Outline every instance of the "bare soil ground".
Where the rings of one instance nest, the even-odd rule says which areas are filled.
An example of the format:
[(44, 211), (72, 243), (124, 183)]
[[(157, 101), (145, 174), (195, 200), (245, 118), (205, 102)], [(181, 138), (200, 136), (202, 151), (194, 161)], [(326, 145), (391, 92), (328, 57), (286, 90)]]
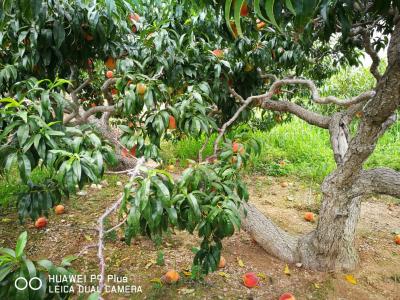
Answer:
[[(278, 299), (280, 294), (291, 291), (298, 299), (394, 299), (400, 299), (400, 247), (393, 242), (393, 231), (400, 227), (400, 204), (398, 200), (381, 197), (368, 199), (363, 203), (356, 242), (360, 257), (360, 267), (352, 273), (357, 282), (353, 284), (345, 280), (345, 274), (334, 274), (311, 271), (289, 264), (290, 275), (284, 274), (285, 264), (277, 259), (266, 254), (262, 248), (256, 244), (246, 232), (241, 231), (225, 241), (223, 255), (228, 262), (225, 268), (207, 276), (203, 282), (193, 282), (187, 275), (193, 258), (192, 247), (198, 246), (198, 239), (183, 232), (173, 232), (157, 246), (146, 238), (138, 238), (129, 246), (119, 239), (120, 232), (108, 235), (105, 252), (107, 268), (105, 273), (128, 277), (130, 285), (141, 286), (143, 293), (123, 294), (107, 294), (106, 299)], [(44, 230), (36, 230), (30, 220), (24, 225), (19, 224), (14, 212), (0, 214), (0, 246), (14, 247), (16, 239), (20, 232), (28, 229), (29, 237), (27, 248), (27, 255), (35, 259), (46, 258), (58, 263), (67, 255), (78, 254), (84, 247), (97, 242), (96, 221), (100, 214), (118, 197), (121, 187), (116, 186), (116, 181), (126, 179), (113, 176), (107, 176), (108, 185), (99, 190), (88, 188), (86, 196), (77, 196), (65, 203), (68, 212), (63, 215), (50, 215), (48, 228)], [(320, 196), (316, 187), (311, 187), (292, 178), (282, 178), (259, 176), (248, 177), (251, 202), (289, 232), (304, 233), (312, 230), (315, 224), (305, 222), (303, 216), (305, 211), (318, 211)], [(72, 264), (79, 273), (89, 275), (98, 273), (96, 249), (90, 249)], [(171, 267), (181, 272), (181, 279), (177, 285), (161, 285), (156, 282)], [(262, 279), (259, 287), (252, 289), (242, 286), (242, 275), (249, 271), (257, 273)], [(165, 265), (156, 265), (157, 255), (161, 249), (164, 253)], [(112, 218), (107, 225), (117, 224), (117, 220)], [(281, 187), (281, 181), (289, 182), (287, 187)], [(244, 263), (240, 267), (239, 260)]]

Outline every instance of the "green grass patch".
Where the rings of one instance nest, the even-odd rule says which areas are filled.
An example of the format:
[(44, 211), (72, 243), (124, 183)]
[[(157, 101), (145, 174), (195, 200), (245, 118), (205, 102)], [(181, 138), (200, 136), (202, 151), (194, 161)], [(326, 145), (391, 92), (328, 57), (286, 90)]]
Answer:
[[(308, 181), (310, 180), (319, 183), (335, 168), (335, 164), (327, 130), (312, 126), (295, 117), (291, 122), (275, 126), (270, 132), (254, 131), (250, 134), (259, 140), (263, 142), (263, 149), (261, 155), (257, 157), (252, 157), (251, 161), (246, 170), (249, 173), (258, 173), (271, 176), (292, 175)], [(400, 121), (393, 125), (379, 141), (375, 151), (365, 164), (365, 168), (380, 167), (389, 167), (400, 171)], [(184, 139), (173, 144), (166, 144), (163, 148), (163, 157), (168, 156), (168, 162), (172, 163), (176, 161), (182, 166), (186, 166), (186, 159), (196, 160), (198, 156), (198, 152), (205, 140), (205, 137), (197, 139), (191, 138)], [(214, 136), (210, 140), (204, 152), (204, 157), (212, 154)], [(234, 136), (234, 131), (230, 136)]]

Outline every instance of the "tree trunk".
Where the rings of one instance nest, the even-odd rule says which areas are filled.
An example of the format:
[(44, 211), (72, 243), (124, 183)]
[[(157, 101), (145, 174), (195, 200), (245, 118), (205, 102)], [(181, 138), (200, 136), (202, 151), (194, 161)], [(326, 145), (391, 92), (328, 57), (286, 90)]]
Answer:
[(354, 240), (357, 222), (359, 217), (362, 194), (358, 193), (355, 189), (343, 190), (335, 186), (335, 176), (329, 176), (324, 182), (322, 186), (323, 192), (323, 200), (316, 229), (306, 235), (298, 237), (289, 234), (276, 226), (253, 205), (247, 205), (247, 217), (243, 219), (243, 227), (257, 242), (262, 247), (269, 253), (289, 263), (300, 263), (307, 268), (323, 271), (349, 271), (356, 267), (358, 260), (357, 253), (354, 246)]
[(358, 258), (354, 243), (356, 228), (360, 213), (361, 202), (363, 195), (363, 191), (358, 191), (354, 185), (349, 188), (341, 188), (337, 183), (337, 173), (334, 173), (325, 180), (322, 186), (323, 197), (318, 222), (316, 229), (299, 240), (298, 248), (300, 261), (307, 267), (318, 270), (343, 271), (349, 271), (354, 269), (358, 262)]

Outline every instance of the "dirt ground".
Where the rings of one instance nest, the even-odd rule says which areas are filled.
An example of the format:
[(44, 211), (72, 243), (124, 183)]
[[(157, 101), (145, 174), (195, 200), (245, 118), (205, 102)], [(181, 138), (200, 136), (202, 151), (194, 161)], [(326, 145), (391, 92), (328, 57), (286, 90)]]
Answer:
[[(400, 299), (400, 247), (393, 242), (393, 231), (400, 229), (400, 201), (393, 199), (381, 197), (367, 199), (363, 204), (356, 242), (360, 257), (359, 267), (351, 274), (356, 280), (356, 284), (345, 281), (345, 274), (334, 274), (311, 271), (289, 264), (290, 275), (284, 274), (285, 264), (277, 259), (268, 255), (252, 239), (246, 232), (241, 231), (225, 241), (223, 253), (227, 263), (225, 268), (207, 276), (203, 282), (192, 282), (188, 273), (193, 258), (192, 247), (198, 246), (198, 239), (183, 232), (176, 232), (169, 235), (157, 246), (146, 238), (138, 238), (129, 246), (119, 239), (119, 232), (107, 236), (106, 251), (106, 273), (127, 277), (130, 285), (140, 286), (143, 292), (124, 294), (109, 293), (105, 299), (278, 299), (283, 292), (291, 292), (299, 299), (374, 299)], [(87, 195), (74, 197), (65, 203), (68, 212), (63, 215), (50, 215), (49, 224), (45, 230), (36, 230), (30, 220), (24, 225), (19, 224), (14, 212), (0, 212), (0, 246), (14, 247), (16, 239), (20, 232), (28, 229), (27, 255), (34, 259), (47, 258), (58, 264), (65, 256), (78, 254), (84, 247), (97, 242), (96, 220), (106, 207), (116, 200), (122, 187), (115, 185), (118, 180), (125, 181), (123, 177), (107, 176), (107, 185), (100, 190), (87, 188)], [(304, 212), (309, 210), (317, 212), (320, 196), (316, 187), (297, 181), (293, 178), (283, 178), (259, 176), (247, 177), (251, 197), (250, 201), (277, 223), (290, 232), (297, 233), (304, 233), (312, 230), (315, 224), (305, 222), (303, 218)], [(87, 275), (98, 274), (96, 248), (86, 250), (73, 264), (74, 270)], [(171, 267), (181, 272), (181, 279), (177, 285), (162, 285), (156, 281)], [(260, 287), (249, 289), (242, 285), (242, 275), (247, 272), (256, 272), (261, 279)], [(165, 265), (157, 265), (156, 260), (161, 250), (164, 255)], [(107, 227), (117, 223), (117, 219), (111, 219)], [(281, 187), (281, 181), (289, 182), (287, 187)]]

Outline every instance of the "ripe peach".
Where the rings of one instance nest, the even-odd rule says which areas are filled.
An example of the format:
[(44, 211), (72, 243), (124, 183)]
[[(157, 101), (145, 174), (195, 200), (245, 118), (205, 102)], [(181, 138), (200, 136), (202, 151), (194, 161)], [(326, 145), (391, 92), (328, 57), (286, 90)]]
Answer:
[(264, 22), (258, 22), (256, 26), (257, 30), (260, 30), (266, 26), (266, 23)]
[(212, 51), (212, 54), (216, 56), (216, 57), (221, 59), (222, 57), (223, 59), (224, 55), (223, 50), (219, 49), (216, 49)]
[(112, 89), (111, 92), (112, 95), (117, 95), (118, 94), (118, 90), (116, 89)]
[(140, 95), (144, 95), (146, 91), (147, 87), (146, 84), (142, 83), (138, 83), (136, 86), (137, 93)]
[(279, 300), (296, 300), (293, 294), (289, 293), (286, 293), (282, 294), (279, 298)]
[(164, 276), (164, 278), (165, 282), (170, 284), (175, 283), (179, 280), (180, 276), (179, 273), (174, 270), (169, 270)]
[(134, 13), (129, 15), (129, 19), (133, 22), (134, 21), (139, 22), (140, 18), (140, 16), (138, 14)]
[(46, 218), (45, 217), (41, 217), (37, 219), (35, 223), (35, 227), (39, 229), (46, 227), (46, 226), (48, 222)]
[(65, 211), (65, 207), (62, 205), (57, 205), (54, 210), (56, 211), (54, 212), (58, 215), (63, 214)]
[(309, 222), (314, 222), (315, 220), (314, 213), (310, 212), (306, 212), (304, 216), (304, 219)]
[(400, 234), (398, 234), (396, 235), (394, 240), (396, 244), (400, 245)]
[(248, 6), (246, 2), (244, 2), (241, 7), (240, 12), (240, 16), (243, 16), (244, 17), (248, 15)]
[(115, 69), (116, 65), (116, 61), (113, 57), (109, 56), (109, 58), (108, 56), (105, 62), (105, 66), (109, 69)]
[(236, 153), (240, 150), (239, 149), (240, 144), (236, 142), (233, 142), (232, 146), (232, 150), (235, 154)]
[(246, 287), (251, 288), (256, 287), (258, 285), (259, 281), (259, 279), (256, 274), (252, 272), (249, 272), (243, 275), (243, 282)]
[(226, 265), (226, 261), (224, 257), (222, 256), (221, 255), (220, 260), (218, 266), (218, 268), (224, 268)]
[(176, 124), (176, 120), (175, 120), (174, 116), (169, 116), (169, 127), (167, 128), (171, 129), (175, 129), (177, 128)]
[(108, 78), (112, 78), (113, 76), (113, 72), (111, 71), (107, 71), (106, 74), (107, 79)]

